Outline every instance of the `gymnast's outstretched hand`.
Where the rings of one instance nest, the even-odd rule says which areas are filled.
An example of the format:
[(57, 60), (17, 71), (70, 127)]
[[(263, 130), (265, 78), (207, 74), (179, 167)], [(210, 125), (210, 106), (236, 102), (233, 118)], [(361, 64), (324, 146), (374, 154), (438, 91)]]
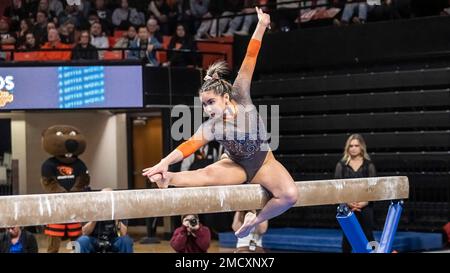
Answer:
[(158, 187), (161, 188), (166, 188), (168, 187), (168, 183), (167, 176), (169, 164), (167, 164), (163, 159), (162, 161), (156, 165), (152, 167), (144, 169), (142, 174), (143, 176), (147, 176), (151, 182), (157, 183)]

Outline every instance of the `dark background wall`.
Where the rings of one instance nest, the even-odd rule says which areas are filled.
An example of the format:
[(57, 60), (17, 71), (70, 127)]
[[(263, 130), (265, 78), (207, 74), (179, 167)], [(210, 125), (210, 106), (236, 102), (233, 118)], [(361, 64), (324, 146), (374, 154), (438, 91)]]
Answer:
[[(281, 32), (265, 35), (257, 66), (257, 71), (269, 73), (282, 72), (290, 72), (294, 70), (308, 69), (320, 67), (333, 67), (384, 60), (395, 60), (420, 55), (446, 51), (450, 51), (450, 16), (418, 18), (416, 19), (370, 23), (363, 25), (354, 25), (347, 27), (327, 27), (303, 29), (286, 33)], [(235, 36), (234, 54), (235, 58), (234, 63), (237, 67), (242, 60), (245, 53), (249, 37)]]
[(0, 155), (1, 155), (5, 152), (11, 152), (11, 120), (9, 119), (0, 119)]

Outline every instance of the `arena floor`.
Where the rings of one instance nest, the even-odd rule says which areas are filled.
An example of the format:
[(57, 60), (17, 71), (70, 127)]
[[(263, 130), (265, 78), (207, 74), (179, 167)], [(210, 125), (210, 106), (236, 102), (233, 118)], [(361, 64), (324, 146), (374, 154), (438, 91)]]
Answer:
[[(133, 238), (134, 242), (134, 253), (176, 253), (171, 247), (169, 241), (165, 240), (161, 240), (161, 243), (157, 244), (140, 244), (139, 241), (145, 237), (145, 226), (134, 226), (129, 228), (129, 235)], [(225, 248), (219, 247), (219, 243), (218, 240), (212, 240), (211, 244), (208, 252), (215, 253), (230, 253), (235, 250), (230, 248)], [(41, 234), (37, 234), (36, 237), (38, 243), (39, 249), (39, 253), (46, 253), (48, 244), (46, 235)], [(69, 253), (73, 250), (69, 249), (64, 248), (68, 242), (64, 240), (60, 248), (60, 253)], [(162, 238), (162, 235), (158, 237)]]
[[(134, 226), (129, 228), (129, 234), (134, 240), (134, 253), (176, 253), (171, 247), (169, 241), (165, 240), (161, 240), (160, 244), (142, 244), (138, 242), (145, 237), (145, 226)], [(235, 250), (233, 248), (229, 248), (219, 247), (219, 240), (212, 240), (208, 252), (213, 253), (231, 253)], [(37, 234), (36, 237), (38, 242), (39, 248), (39, 253), (47, 253), (47, 239), (45, 235), (41, 234)], [(66, 249), (65, 246), (68, 241), (64, 241), (60, 249), (60, 253), (69, 253), (72, 251), (70, 249)], [(428, 251), (425, 253), (450, 253), (450, 249), (442, 249), (444, 250)], [(162, 238), (162, 235), (158, 237)]]

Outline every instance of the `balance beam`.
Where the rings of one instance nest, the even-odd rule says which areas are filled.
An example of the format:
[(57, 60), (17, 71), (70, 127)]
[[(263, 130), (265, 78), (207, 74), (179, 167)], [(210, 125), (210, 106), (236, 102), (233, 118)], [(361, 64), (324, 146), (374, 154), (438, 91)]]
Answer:
[[(269, 199), (269, 194), (260, 185), (252, 184), (244, 184), (242, 185), (202, 187), (158, 189), (134, 190), (50, 194), (0, 196), (0, 227), (41, 225), (53, 223), (65, 223), (153, 217), (179, 215), (194, 213), (198, 214), (235, 211), (240, 210), (261, 209)], [(299, 192), (299, 198), (295, 206), (310, 206), (347, 203), (357, 201), (375, 201), (401, 199), (407, 199), (409, 194), (409, 183), (407, 177), (399, 176), (397, 177), (382, 177), (355, 179), (347, 179), (295, 182)]]

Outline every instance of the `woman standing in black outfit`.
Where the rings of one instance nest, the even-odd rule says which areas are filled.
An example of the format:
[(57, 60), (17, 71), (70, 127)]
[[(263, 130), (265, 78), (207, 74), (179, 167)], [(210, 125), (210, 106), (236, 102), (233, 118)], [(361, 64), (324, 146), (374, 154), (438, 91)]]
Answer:
[(184, 25), (178, 24), (176, 28), (176, 33), (172, 37), (168, 46), (168, 50), (174, 50), (168, 52), (168, 62), (164, 63), (163, 66), (196, 66), (198, 63), (196, 59), (195, 51), (197, 50), (196, 44), (192, 37), (188, 34)]
[[(357, 134), (353, 134), (346, 141), (343, 158), (337, 163), (335, 171), (335, 179), (353, 178), (376, 177), (376, 170), (374, 164), (372, 163), (368, 154), (366, 144), (361, 135)], [(369, 242), (374, 241), (373, 230), (374, 221), (373, 208), (373, 204), (370, 202), (355, 202), (347, 204), (349, 207), (355, 214)], [(342, 242), (342, 249), (344, 253), (352, 252), (352, 248), (344, 234)]]

